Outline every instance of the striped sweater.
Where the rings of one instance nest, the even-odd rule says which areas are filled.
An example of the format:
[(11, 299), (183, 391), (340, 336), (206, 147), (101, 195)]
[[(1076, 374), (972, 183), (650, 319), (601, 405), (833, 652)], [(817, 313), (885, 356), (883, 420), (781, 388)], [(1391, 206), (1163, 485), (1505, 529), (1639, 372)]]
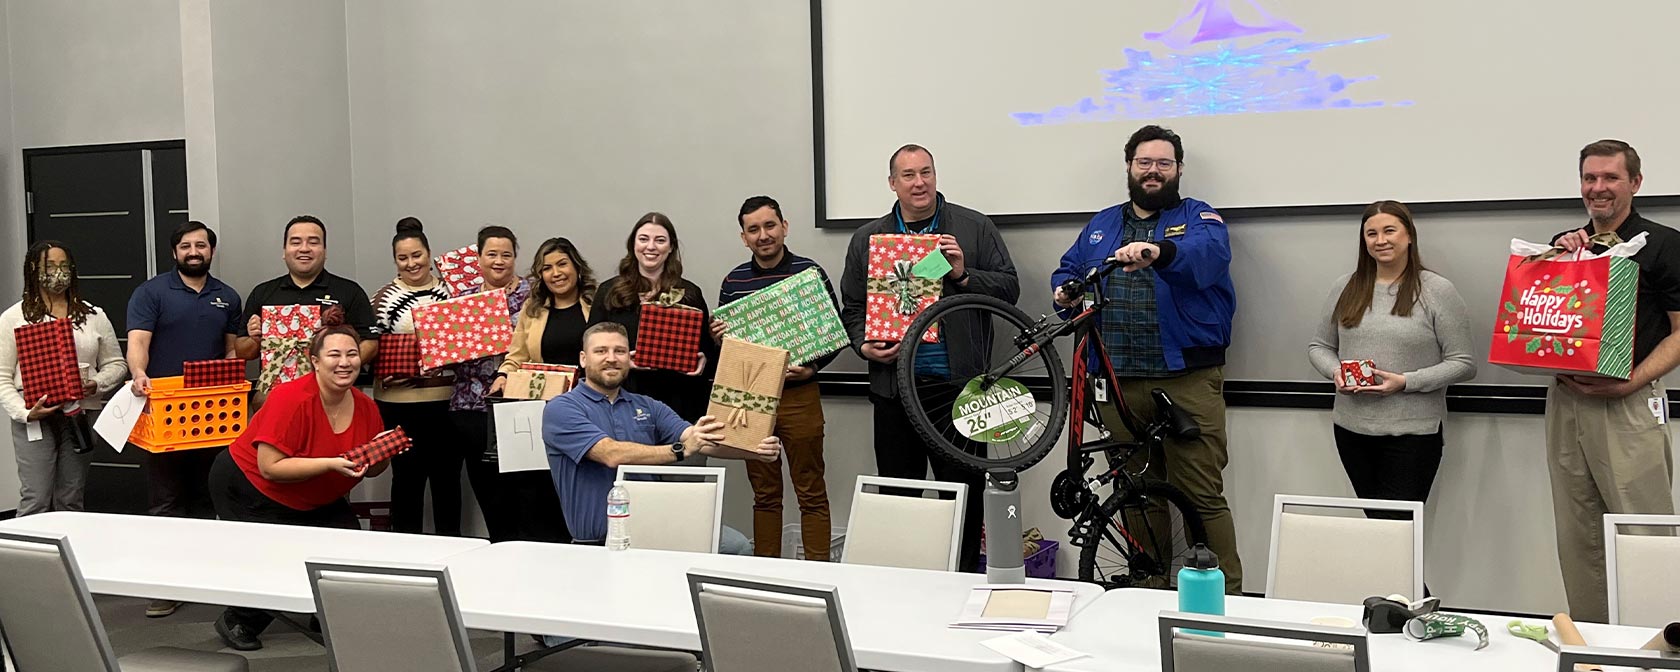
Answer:
[[(406, 285), (399, 280), (394, 280), (378, 289), (370, 298), (375, 318), (372, 332), (378, 335), (415, 333), (413, 310), (420, 306), (450, 298), (448, 287), (434, 278), (431, 287), (417, 288)], [(374, 397), (380, 401), (405, 403), (448, 400), (452, 391), (453, 374), (447, 370), (398, 386), (387, 386), (381, 381), (376, 380)]]

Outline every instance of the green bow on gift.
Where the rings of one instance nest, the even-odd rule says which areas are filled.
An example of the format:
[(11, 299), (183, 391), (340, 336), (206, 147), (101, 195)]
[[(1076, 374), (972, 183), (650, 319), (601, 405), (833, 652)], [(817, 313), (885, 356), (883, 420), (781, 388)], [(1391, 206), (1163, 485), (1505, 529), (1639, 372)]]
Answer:
[(872, 293), (897, 295), (897, 313), (907, 316), (916, 314), (922, 297), (933, 294), (940, 289), (941, 284), (939, 279), (918, 277), (913, 272), (914, 261), (900, 259), (894, 261), (891, 273), (888, 277), (872, 277), (868, 279), (866, 292)]
[[(779, 398), (746, 390), (730, 388), (720, 384), (714, 384), (710, 394), (710, 401), (733, 408), (724, 421), (726, 427), (744, 427), (748, 425), (747, 413), (752, 412), (770, 415), (776, 414), (779, 404)], [(748, 374), (743, 382), (750, 387), (762, 372), (764, 365), (758, 365)]]

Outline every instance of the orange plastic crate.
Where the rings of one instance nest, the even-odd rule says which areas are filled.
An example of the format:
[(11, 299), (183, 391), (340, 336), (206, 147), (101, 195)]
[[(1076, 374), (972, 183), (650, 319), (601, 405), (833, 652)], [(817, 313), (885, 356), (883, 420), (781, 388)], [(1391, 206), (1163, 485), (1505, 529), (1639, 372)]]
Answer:
[(226, 446), (232, 443), (248, 424), (251, 383), (246, 382), (235, 385), (183, 388), (183, 376), (151, 379), (152, 390), (145, 410), (128, 440), (142, 449), (157, 453)]

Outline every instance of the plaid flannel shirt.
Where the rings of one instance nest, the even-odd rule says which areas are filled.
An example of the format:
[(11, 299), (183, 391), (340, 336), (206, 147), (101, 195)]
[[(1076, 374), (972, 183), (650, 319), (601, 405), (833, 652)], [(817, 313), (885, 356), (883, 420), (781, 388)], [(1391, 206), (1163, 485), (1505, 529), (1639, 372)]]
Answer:
[[(1146, 378), (1168, 377), (1173, 374), (1165, 361), (1160, 336), (1155, 287), (1156, 272), (1148, 268), (1134, 272), (1117, 272), (1109, 277), (1104, 288), (1105, 297), (1111, 302), (1101, 312), (1100, 335), (1117, 377)], [(1151, 239), (1159, 214), (1147, 219), (1138, 218), (1132, 208), (1125, 207), (1122, 245)]]

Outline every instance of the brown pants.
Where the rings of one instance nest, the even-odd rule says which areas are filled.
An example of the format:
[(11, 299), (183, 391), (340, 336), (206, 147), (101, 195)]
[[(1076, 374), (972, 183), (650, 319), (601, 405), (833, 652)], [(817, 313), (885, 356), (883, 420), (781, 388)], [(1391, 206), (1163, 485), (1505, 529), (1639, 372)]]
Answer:
[(1669, 426), (1659, 423), (1647, 404), (1654, 398), (1666, 399), (1666, 392), (1659, 381), (1619, 400), (1584, 396), (1555, 381), (1547, 392), (1546, 437), (1558, 551), (1570, 613), (1574, 620), (1605, 623), (1609, 618), (1603, 516), (1607, 514), (1674, 514), (1672, 495), (1673, 459)]
[(831, 541), (831, 517), (824, 476), (825, 468), (823, 454), (825, 424), (819, 386), (813, 383), (785, 390), (780, 402), (775, 433), (784, 443), (783, 459), (769, 463), (752, 460), (746, 462), (747, 473), (754, 492), (753, 538), (755, 556), (779, 557), (781, 553), (783, 493), (782, 463), (788, 465), (801, 514), (801, 530), (805, 560), (829, 561)]
[[(1155, 417), (1156, 407), (1150, 393), (1155, 388), (1163, 389), (1177, 406), (1189, 414), (1200, 428), (1200, 437), (1193, 439), (1166, 438), (1163, 451), (1150, 454), (1146, 476), (1167, 482), (1183, 491), (1194, 504), (1205, 525), (1210, 549), (1216, 554), (1225, 577), (1227, 594), (1241, 594), (1243, 573), (1237, 545), (1234, 523), (1223, 489), (1223, 470), (1228, 462), (1222, 366), (1192, 370), (1176, 377), (1154, 379), (1122, 378), (1119, 382), (1125, 401), (1136, 418), (1147, 423)], [(1151, 529), (1166, 530), (1171, 528), (1164, 504), (1150, 506)], [(1105, 423), (1118, 440), (1128, 438), (1123, 424), (1113, 417), (1109, 406), (1101, 405)]]

